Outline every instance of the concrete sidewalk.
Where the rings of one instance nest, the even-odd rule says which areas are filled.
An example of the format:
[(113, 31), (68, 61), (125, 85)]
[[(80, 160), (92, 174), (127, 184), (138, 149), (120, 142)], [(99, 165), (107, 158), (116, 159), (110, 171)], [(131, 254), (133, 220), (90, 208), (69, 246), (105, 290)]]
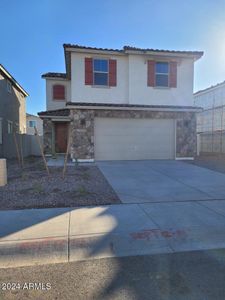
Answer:
[(0, 211), (0, 268), (37, 264), (65, 262), (107, 257), (115, 257), (139, 255), (144, 255), (219, 248), (225, 247), (225, 200), (211, 201), (133, 204), (129, 204), (93, 207), (73, 208), (38, 209), (10, 211)]

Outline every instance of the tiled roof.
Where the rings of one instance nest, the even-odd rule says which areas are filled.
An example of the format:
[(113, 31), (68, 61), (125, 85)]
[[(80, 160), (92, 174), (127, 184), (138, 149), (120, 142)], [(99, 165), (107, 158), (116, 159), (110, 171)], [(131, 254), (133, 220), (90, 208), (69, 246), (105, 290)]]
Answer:
[(116, 49), (102, 48), (92, 47), (84, 46), (76, 44), (63, 44), (64, 49), (67, 48), (85, 49), (88, 50), (94, 50), (109, 51), (123, 52), (124, 51), (120, 49)]
[(147, 105), (129, 104), (120, 104), (102, 103), (95, 103), (77, 102), (67, 102), (66, 106), (80, 106), (105, 107), (112, 107), (131, 108), (148, 108), (163, 109), (161, 108), (168, 109), (201, 109), (200, 107), (192, 106), (182, 106), (164, 105)]
[(39, 117), (33, 114), (27, 113), (26, 112), (26, 117), (32, 117), (39, 118)]
[(44, 74), (43, 73), (42, 78), (50, 77), (55, 78), (67, 78), (67, 74), (66, 73), (62, 73), (56, 72), (58, 73), (53, 72), (49, 72)]
[(88, 50), (92, 50), (109, 51), (123, 52), (125, 53), (127, 51), (136, 51), (149, 52), (147, 51), (154, 52), (165, 52), (177, 54), (183, 54), (198, 55), (202, 56), (204, 52), (200, 51), (186, 51), (168, 50), (159, 49), (145, 48), (141, 48), (129, 46), (124, 46), (123, 49), (115, 49), (103, 48), (91, 47), (83, 46), (75, 44), (63, 44), (64, 49), (67, 48), (71, 48)]
[(215, 88), (219, 87), (225, 84), (225, 81), (222, 82), (215, 85), (213, 85), (209, 87), (198, 91), (193, 94), (196, 95), (197, 95), (201, 93), (212, 89)]
[(69, 116), (70, 114), (70, 110), (68, 109), (60, 109), (56, 110), (52, 110), (39, 112), (38, 114), (40, 117), (43, 116)]
[(196, 58), (196, 59), (200, 58), (203, 54), (203, 52), (201, 51), (184, 51), (170, 50), (166, 50), (147, 48), (141, 48), (129, 46), (125, 46), (121, 49), (103, 48), (92, 47), (75, 44), (65, 43), (64, 45), (63, 43), (64, 50), (66, 69), (66, 73), (54, 73), (50, 72), (42, 75), (42, 78), (65, 78), (70, 79), (71, 75), (71, 53), (70, 49), (72, 48), (77, 49), (94, 51), (115, 52), (121, 55), (125, 55), (130, 51), (137, 52), (141, 52), (145, 54), (149, 52), (154, 52), (159, 54), (161, 53), (165, 54), (167, 53), (171, 55), (185, 56), (189, 55)]
[(141, 48), (129, 46), (124, 46), (123, 49), (125, 51), (133, 51), (150, 52), (164, 52), (178, 54), (182, 54), (199, 55), (201, 56), (205, 53), (202, 51), (187, 51), (171, 50), (158, 49), (146, 48)]

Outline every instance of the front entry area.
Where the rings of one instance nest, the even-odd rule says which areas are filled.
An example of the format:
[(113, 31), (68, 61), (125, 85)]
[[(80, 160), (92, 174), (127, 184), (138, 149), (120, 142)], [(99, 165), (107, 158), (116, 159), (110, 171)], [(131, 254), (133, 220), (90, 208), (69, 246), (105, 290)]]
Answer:
[(54, 127), (55, 125), (55, 152), (58, 153), (66, 153), (67, 148), (68, 136), (68, 122), (55, 122)]
[(95, 160), (133, 160), (156, 159), (175, 159), (175, 125), (173, 119), (142, 119), (120, 118), (95, 118)]

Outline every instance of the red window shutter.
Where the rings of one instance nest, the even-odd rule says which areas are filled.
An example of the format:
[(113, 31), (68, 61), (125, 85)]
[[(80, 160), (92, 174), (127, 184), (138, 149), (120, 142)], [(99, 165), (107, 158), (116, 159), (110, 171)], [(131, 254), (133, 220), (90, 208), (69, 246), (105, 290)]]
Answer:
[(65, 86), (63, 85), (54, 85), (53, 88), (53, 99), (56, 100), (65, 100)]
[(147, 82), (148, 86), (154, 87), (155, 85), (155, 61), (151, 60), (149, 60), (148, 63), (148, 71)]
[(117, 61), (112, 59), (109, 59), (109, 86), (116, 86), (117, 84)]
[(177, 87), (177, 62), (170, 62), (170, 67), (169, 82), (169, 86), (175, 88)]
[(85, 85), (93, 85), (93, 63), (92, 58), (85, 58)]

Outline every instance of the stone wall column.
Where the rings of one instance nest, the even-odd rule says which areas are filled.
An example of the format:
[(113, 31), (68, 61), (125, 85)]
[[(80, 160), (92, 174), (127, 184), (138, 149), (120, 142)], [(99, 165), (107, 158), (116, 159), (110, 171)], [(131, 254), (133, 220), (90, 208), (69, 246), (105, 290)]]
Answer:
[(77, 159), (94, 159), (94, 111), (92, 110), (79, 110), (73, 109), (75, 110), (71, 110), (71, 148), (70, 150), (71, 158), (76, 160)]
[(53, 121), (52, 123), (51, 119), (43, 119), (43, 134), (44, 152), (45, 154), (50, 155), (54, 154), (53, 151)]
[(186, 113), (182, 119), (177, 119), (176, 124), (176, 157), (195, 157), (197, 153), (197, 144), (196, 123), (196, 114), (194, 113)]

